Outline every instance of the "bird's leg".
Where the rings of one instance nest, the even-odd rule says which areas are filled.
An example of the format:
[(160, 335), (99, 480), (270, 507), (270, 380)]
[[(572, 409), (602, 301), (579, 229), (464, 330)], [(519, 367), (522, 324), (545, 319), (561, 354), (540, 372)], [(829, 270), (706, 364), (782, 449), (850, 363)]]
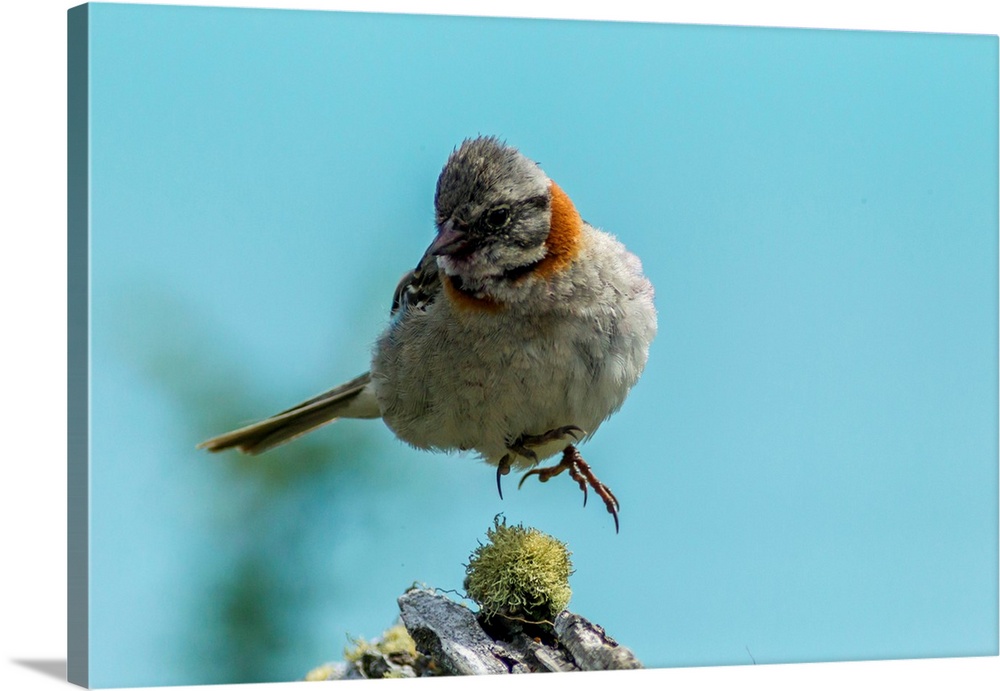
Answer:
[(588, 484), (604, 502), (608, 511), (614, 517), (616, 533), (619, 529), (618, 511), (620, 506), (618, 500), (608, 487), (598, 480), (575, 446), (569, 444), (563, 452), (562, 460), (554, 466), (532, 469), (524, 474), (519, 483), (519, 489), (530, 475), (538, 475), (540, 482), (544, 482), (568, 469), (571, 478), (575, 480), (584, 493), (584, 505), (586, 505), (588, 492), (587, 488)]

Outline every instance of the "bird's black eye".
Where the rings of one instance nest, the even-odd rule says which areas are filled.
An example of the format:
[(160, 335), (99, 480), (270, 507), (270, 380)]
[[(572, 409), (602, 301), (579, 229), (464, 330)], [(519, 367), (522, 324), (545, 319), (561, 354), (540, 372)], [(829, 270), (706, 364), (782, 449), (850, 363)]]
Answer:
[(487, 212), (484, 219), (487, 226), (495, 231), (503, 227), (510, 221), (510, 212), (508, 208), (504, 207), (497, 207)]

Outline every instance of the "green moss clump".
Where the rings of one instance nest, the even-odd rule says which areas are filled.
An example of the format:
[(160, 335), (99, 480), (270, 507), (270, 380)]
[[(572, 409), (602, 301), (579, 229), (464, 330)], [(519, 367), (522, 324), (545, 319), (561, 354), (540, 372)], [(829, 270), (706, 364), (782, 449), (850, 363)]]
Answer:
[(494, 527), (487, 531), (488, 543), (480, 546), (474, 551), (466, 568), (465, 588), (468, 596), (480, 606), (482, 616), (488, 621), (498, 616), (533, 623), (551, 623), (559, 613), (566, 608), (571, 596), (568, 579), (573, 570), (569, 552), (565, 544), (534, 528), (525, 528), (521, 525), (511, 526), (494, 518)]

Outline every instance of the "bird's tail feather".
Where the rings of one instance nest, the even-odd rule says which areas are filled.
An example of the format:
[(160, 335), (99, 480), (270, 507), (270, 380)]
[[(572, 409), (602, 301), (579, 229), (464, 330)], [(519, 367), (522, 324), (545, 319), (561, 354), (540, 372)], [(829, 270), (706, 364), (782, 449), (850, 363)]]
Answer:
[(204, 441), (196, 447), (216, 452), (235, 447), (244, 453), (255, 455), (292, 440), (304, 434), (341, 417), (362, 418), (380, 417), (380, 412), (371, 385), (371, 374), (367, 372), (354, 379), (266, 419), (250, 425)]

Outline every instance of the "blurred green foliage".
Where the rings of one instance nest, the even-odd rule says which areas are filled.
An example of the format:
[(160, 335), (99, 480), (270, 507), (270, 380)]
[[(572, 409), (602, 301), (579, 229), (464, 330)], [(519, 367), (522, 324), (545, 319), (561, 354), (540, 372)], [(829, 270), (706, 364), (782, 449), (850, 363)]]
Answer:
[[(285, 681), (299, 678), (316, 662), (317, 646), (335, 654), (344, 642), (336, 636), (336, 622), (329, 622), (330, 640), (317, 641), (308, 623), (318, 609), (351, 598), (343, 581), (344, 569), (331, 563), (343, 533), (336, 528), (352, 503), (343, 499), (392, 484), (392, 475), (378, 471), (375, 426), (342, 425), (337, 434), (313, 434), (260, 456), (246, 456), (233, 451), (217, 454), (194, 450), (195, 442), (240, 425), (265, 411), (278, 411), (284, 402), (254, 387), (253, 371), (238, 355), (240, 348), (199, 317), (197, 309), (160, 293), (133, 292), (124, 300), (122, 323), (129, 326), (117, 336), (124, 356), (146, 382), (169, 396), (189, 433), (191, 454), (203, 456), (202, 485), (191, 491), (208, 498), (206, 534), (216, 548), (185, 572), (191, 579), (182, 586), (195, 604), (175, 640), (189, 684)], [(317, 543), (323, 546), (317, 569), (317, 555), (309, 553)]]

